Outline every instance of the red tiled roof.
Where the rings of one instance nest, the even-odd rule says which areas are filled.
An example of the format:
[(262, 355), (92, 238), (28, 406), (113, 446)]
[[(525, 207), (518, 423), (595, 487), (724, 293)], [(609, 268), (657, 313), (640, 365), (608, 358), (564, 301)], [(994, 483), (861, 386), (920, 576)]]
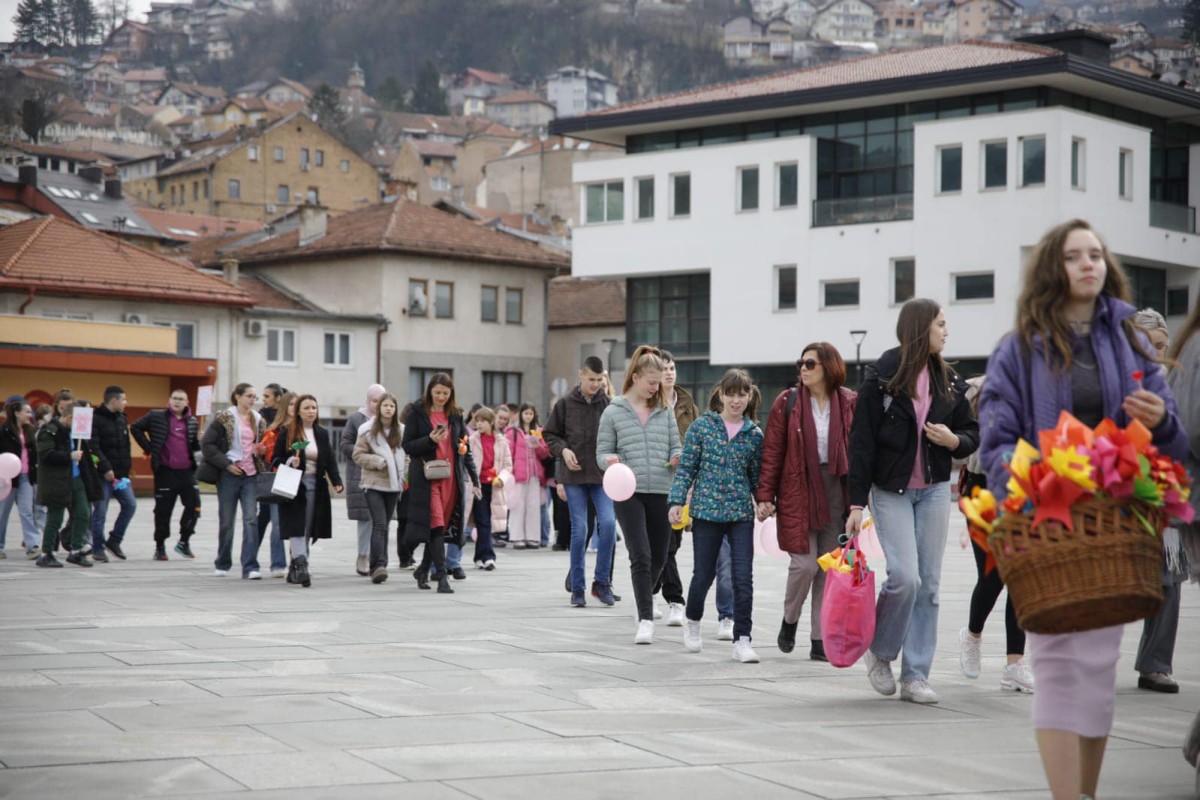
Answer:
[(419, 140), (410, 140), (412, 147), (419, 155), (424, 156), (438, 158), (453, 159), (457, 157), (456, 149), (454, 144), (450, 142)]
[(238, 286), (246, 292), (254, 301), (254, 308), (272, 309), (290, 311), (313, 311), (313, 307), (300, 302), (292, 296), (277, 287), (261, 276), (241, 273), (238, 280)]
[(864, 83), (899, 79), (1034, 60), (1063, 55), (1059, 50), (1035, 45), (976, 41), (920, 49), (891, 51), (881, 54), (694, 89), (633, 102), (589, 113), (585, 116), (595, 118), (626, 112), (685, 106)]
[(33, 291), (89, 297), (141, 298), (169, 302), (217, 305), (249, 306), (253, 302), (247, 293), (217, 277), (206, 274), (167, 257), (54, 217), (22, 222), (0, 230), (0, 290)]
[(312, 90), (302, 83), (283, 77), (279, 77), (266, 88), (269, 89), (276, 84), (282, 84), (287, 87), (307, 98), (311, 98), (313, 94)]
[(487, 100), (486, 104), (491, 106), (502, 105), (534, 103), (539, 103), (549, 106), (553, 106), (545, 98), (532, 92), (526, 91), (514, 91), (495, 98)]
[(468, 68), (466, 72), (471, 75), (486, 83), (500, 84), (508, 82), (511, 78), (506, 74), (498, 73), (475, 68)]
[(163, 210), (151, 207), (138, 207), (138, 213), (165, 237), (181, 241), (195, 241), (202, 238), (233, 233), (243, 234), (261, 230), (263, 224), (256, 221), (209, 215), (184, 213)]
[(310, 258), (325, 258), (370, 252), (396, 252), (467, 261), (549, 268), (569, 268), (569, 258), (516, 237), (479, 226), (467, 219), (429, 207), (399, 200), (328, 219), (326, 235), (300, 247), (298, 230), (261, 242), (225, 253), (248, 264)]
[(549, 282), (549, 328), (619, 325), (624, 325), (626, 318), (625, 282), (621, 280), (603, 280), (584, 278), (560, 277)]
[(542, 147), (546, 153), (562, 151), (617, 151), (621, 149), (615, 146), (597, 142), (591, 142), (566, 136), (549, 136), (545, 142), (536, 141), (528, 143), (522, 147), (512, 150), (502, 158), (506, 158), (533, 153), (537, 153)]

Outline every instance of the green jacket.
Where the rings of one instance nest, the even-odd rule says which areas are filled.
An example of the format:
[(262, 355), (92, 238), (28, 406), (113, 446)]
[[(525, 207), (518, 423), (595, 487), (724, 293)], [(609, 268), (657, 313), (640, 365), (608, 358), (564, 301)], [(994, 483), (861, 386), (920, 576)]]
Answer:
[(681, 454), (682, 449), (678, 426), (674, 413), (667, 407), (654, 408), (644, 427), (631, 405), (622, 397), (616, 397), (601, 415), (596, 448), (596, 462), (604, 470), (609, 456), (614, 455), (633, 470), (637, 480), (637, 493), (669, 494), (675, 471), (667, 462)]
[(720, 414), (711, 411), (706, 413), (689, 428), (680, 463), (669, 498), (670, 505), (685, 505), (689, 490), (693, 488), (690, 510), (691, 518), (714, 522), (753, 521), (755, 513), (754, 493), (757, 489), (760, 474), (763, 433), (753, 422), (744, 419), (742, 427), (731, 441)]

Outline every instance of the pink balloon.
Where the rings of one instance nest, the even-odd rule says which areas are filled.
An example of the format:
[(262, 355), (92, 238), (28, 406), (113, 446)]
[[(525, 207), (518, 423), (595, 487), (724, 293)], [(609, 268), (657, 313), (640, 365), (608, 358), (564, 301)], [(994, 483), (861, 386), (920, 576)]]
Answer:
[(631, 469), (626, 464), (618, 463), (607, 468), (603, 477), (603, 485), (605, 493), (613, 500), (618, 502), (627, 500), (635, 493), (637, 484), (636, 477)]
[(10, 453), (0, 453), (0, 478), (13, 479), (20, 475), (21, 465), (20, 459), (16, 454)]
[(776, 521), (776, 517), (768, 517), (763, 523), (761, 531), (762, 543), (763, 552), (772, 557), (777, 557), (786, 556), (785, 552), (781, 549), (778, 543)]
[(763, 522), (756, 519), (754, 526), (753, 538), (754, 548), (754, 553), (756, 556), (764, 552), (761, 539), (762, 533)]
[(12, 488), (12, 483), (10, 478), (0, 478), (0, 501), (5, 500), (11, 492)]
[(873, 524), (863, 528), (858, 535), (858, 548), (866, 557), (869, 563), (877, 563), (885, 560), (884, 552), (878, 538), (877, 527)]

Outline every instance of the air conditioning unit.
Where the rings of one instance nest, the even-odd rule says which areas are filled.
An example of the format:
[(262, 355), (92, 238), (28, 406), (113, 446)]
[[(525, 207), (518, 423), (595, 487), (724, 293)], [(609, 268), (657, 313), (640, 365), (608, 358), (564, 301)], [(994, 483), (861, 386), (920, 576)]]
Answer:
[(146, 319), (144, 314), (140, 313), (127, 313), (122, 315), (122, 321), (127, 324), (142, 325), (146, 325)]
[(268, 213), (272, 213), (276, 212), (276, 204), (268, 204), (264, 207)]
[(266, 323), (262, 320), (249, 319), (244, 321), (244, 334), (248, 337), (261, 337), (266, 335)]

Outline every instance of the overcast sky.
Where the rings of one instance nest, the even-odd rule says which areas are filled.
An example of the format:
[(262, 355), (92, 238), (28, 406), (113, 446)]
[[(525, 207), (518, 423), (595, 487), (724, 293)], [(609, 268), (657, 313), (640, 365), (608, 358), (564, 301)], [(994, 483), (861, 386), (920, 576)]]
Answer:
[[(13, 34), (13, 27), (12, 18), (15, 14), (18, 0), (0, 0), (0, 41), (11, 41)], [(131, 17), (136, 20), (144, 21), (146, 11), (150, 8), (151, 0), (131, 0)], [(98, 11), (102, 5), (102, 0), (92, 0)]]

